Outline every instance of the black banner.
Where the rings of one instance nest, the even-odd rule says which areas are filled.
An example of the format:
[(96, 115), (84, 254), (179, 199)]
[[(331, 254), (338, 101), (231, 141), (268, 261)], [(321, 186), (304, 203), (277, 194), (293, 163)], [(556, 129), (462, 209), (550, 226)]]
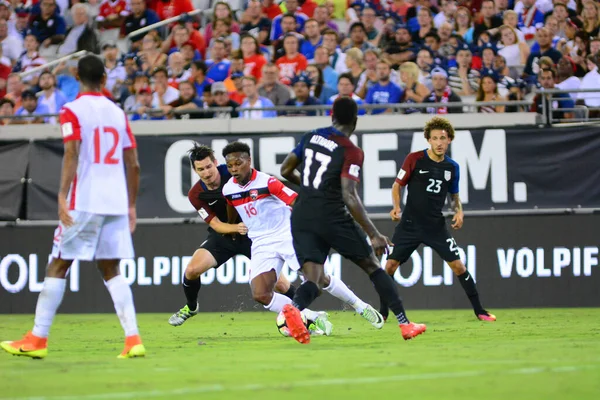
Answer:
[(29, 142), (18, 141), (20, 142), (0, 142), (0, 220), (13, 220), (19, 217), (22, 205), (26, 178), (27, 174)]
[[(463, 259), (477, 283), (484, 306), (492, 309), (512, 307), (600, 307), (600, 271), (598, 261), (600, 215), (563, 215), (557, 216), (482, 217), (467, 218), (463, 229), (456, 232), (455, 237), (461, 249)], [(136, 259), (122, 261), (121, 269), (133, 288), (137, 310), (141, 312), (174, 312), (185, 304), (185, 298), (181, 286), (181, 276), (192, 254), (206, 236), (206, 226), (197, 224), (139, 226), (134, 236)], [(54, 228), (9, 227), (0, 229), (0, 313), (32, 313), (41, 288)], [(408, 309), (470, 308), (469, 300), (449, 268), (427, 247), (420, 247), (405, 265), (401, 266), (395, 277)], [(202, 311), (262, 310), (251, 298), (248, 280), (249, 259), (239, 256), (219, 268), (211, 270), (203, 276), (199, 300)], [(67, 292), (60, 312), (113, 312), (113, 305), (99, 275), (92, 263), (76, 263), (68, 277)], [(334, 253), (330, 256), (327, 269), (343, 280), (365, 301), (378, 306), (378, 298), (368, 277), (356, 266)], [(341, 309), (340, 302), (324, 292), (314, 305), (313, 309)], [(391, 237), (395, 225), (390, 221), (376, 221), (377, 228)], [(293, 273), (288, 277), (298, 285), (297, 276)]]
[[(600, 150), (600, 129), (593, 127), (551, 129), (530, 127), (517, 129), (458, 130), (450, 149), (450, 156), (461, 166), (460, 194), (466, 210), (600, 207), (600, 168), (596, 168), (595, 154)], [(187, 192), (197, 178), (191, 169), (186, 154), (194, 140), (212, 146), (220, 157), (221, 151), (228, 141), (243, 140), (252, 147), (254, 165), (262, 171), (278, 176), (281, 162), (298, 141), (302, 133), (292, 134), (268, 134), (209, 135), (141, 136), (138, 140), (142, 178), (137, 214), (141, 218), (194, 216), (194, 211), (187, 198)], [(421, 132), (400, 132), (358, 133), (352, 138), (365, 152), (360, 189), (364, 204), (371, 213), (388, 212), (391, 206), (391, 186), (407, 153), (429, 147)], [(29, 160), (29, 177), (33, 180), (28, 191), (27, 219), (55, 219), (62, 150), (60, 140), (32, 142)]]

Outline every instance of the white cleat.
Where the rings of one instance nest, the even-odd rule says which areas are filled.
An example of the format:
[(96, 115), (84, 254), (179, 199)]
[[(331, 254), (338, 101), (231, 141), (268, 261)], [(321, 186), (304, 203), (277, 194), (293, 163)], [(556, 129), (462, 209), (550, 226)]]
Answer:
[(377, 329), (381, 329), (384, 325), (385, 321), (382, 315), (370, 305), (368, 305), (363, 311), (360, 315), (370, 323)]

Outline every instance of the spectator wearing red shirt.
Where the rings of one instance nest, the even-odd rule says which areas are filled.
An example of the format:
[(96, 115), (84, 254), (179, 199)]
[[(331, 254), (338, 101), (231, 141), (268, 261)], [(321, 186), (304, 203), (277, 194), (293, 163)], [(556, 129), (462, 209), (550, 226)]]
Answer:
[(280, 70), (279, 77), (282, 84), (290, 85), (293, 78), (300, 72), (305, 70), (308, 64), (306, 57), (299, 52), (299, 39), (293, 34), (287, 34), (283, 40), (283, 46), (285, 53), (285, 55), (277, 59), (276, 64)]
[(303, 2), (300, 0), (301, 5), (300, 7), (300, 11), (305, 14), (310, 18), (313, 18), (313, 16), (315, 9), (319, 6), (312, 0), (306, 0)]
[(236, 91), (232, 92), (229, 92), (230, 99), (239, 104), (243, 102), (246, 96), (243, 91), (242, 87), (242, 83), (244, 74), (239, 72), (233, 72), (230, 78), (233, 82), (235, 86)]
[(100, 4), (99, 13), (96, 19), (100, 28), (109, 29), (122, 28), (125, 18), (131, 14), (127, 7), (127, 2), (124, 0), (105, 0)]
[(260, 81), (262, 74), (262, 68), (268, 62), (262, 54), (261, 54), (257, 39), (249, 34), (244, 34), (241, 39), (241, 49), (243, 56), (245, 68), (244, 69), (244, 75), (249, 76), (253, 76), (258, 81)]
[(204, 58), (206, 49), (206, 42), (200, 33), (186, 24), (182, 24), (180, 23), (173, 28), (169, 37), (165, 41), (162, 46), (162, 52), (171, 54), (170, 53), (181, 50), (181, 47), (187, 43), (191, 42), (200, 54), (202, 58)]
[(190, 0), (152, 0), (150, 8), (154, 10), (158, 15), (161, 20), (163, 20), (177, 16), (194, 11), (194, 8)]
[(263, 14), (272, 21), (275, 17), (281, 14), (282, 14), (282, 10), (280, 8), (278, 4), (276, 4), (274, 0), (262, 0), (262, 6), (263, 4), (262, 10)]
[[(0, 98), (3, 98), (6, 94), (7, 80), (12, 70), (11, 66), (6, 65), (0, 62)], [(2, 59), (3, 55), (3, 50), (1, 44), (0, 46), (0, 59)]]

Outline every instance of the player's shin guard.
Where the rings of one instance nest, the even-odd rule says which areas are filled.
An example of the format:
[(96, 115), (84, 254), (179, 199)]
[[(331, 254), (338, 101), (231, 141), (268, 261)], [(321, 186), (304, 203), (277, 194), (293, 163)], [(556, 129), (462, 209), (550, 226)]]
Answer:
[(182, 286), (184, 291), (189, 309), (193, 311), (197, 309), (198, 303), (197, 304), (198, 294), (201, 287), (201, 281), (200, 277), (190, 280), (184, 275)]
[(287, 304), (291, 304), (293, 300), (288, 297), (278, 293), (274, 293), (271, 301), (268, 306), (267, 304), (264, 308), (270, 311), (278, 313), (282, 311), (283, 307)]
[(47, 338), (49, 334), (49, 330), (52, 324), (55, 315), (62, 301), (66, 287), (66, 279), (47, 277), (45, 277), (43, 288), (39, 296), (37, 304), (33, 330), (32, 331), (33, 335), (40, 338)]
[(293, 300), (293, 304), (297, 309), (301, 311), (309, 307), (312, 302), (318, 297), (320, 292), (318, 286), (314, 282), (310, 281), (305, 281), (297, 290)]
[(128, 337), (139, 334), (132, 292), (130, 287), (127, 283), (122, 275), (118, 275), (106, 282), (107, 288), (112, 298), (117, 315), (125, 332), (125, 336)]
[(330, 282), (329, 286), (322, 289), (329, 293), (333, 296), (337, 298), (354, 308), (358, 313), (362, 313), (367, 306), (368, 305), (358, 298), (354, 292), (350, 290), (344, 282), (337, 278), (329, 274)]
[(369, 276), (374, 285), (377, 292), (381, 298), (385, 301), (396, 316), (400, 324), (406, 324), (410, 322), (406, 316), (402, 301), (397, 291), (395, 283), (389, 275), (382, 269), (378, 269)]
[(457, 276), (460, 283), (468, 297), (476, 314), (486, 313), (480, 302), (480, 301), (475, 281), (474, 280), (468, 271), (467, 271), (461, 275)]

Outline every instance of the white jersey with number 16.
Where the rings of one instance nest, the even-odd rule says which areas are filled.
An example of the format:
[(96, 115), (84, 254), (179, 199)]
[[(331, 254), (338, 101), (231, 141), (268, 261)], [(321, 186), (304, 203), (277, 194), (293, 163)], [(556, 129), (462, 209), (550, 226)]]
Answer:
[(64, 142), (75, 140), (81, 141), (77, 172), (75, 178), (71, 186), (68, 199), (69, 209), (104, 215), (128, 215), (128, 193), (122, 151), (136, 147), (136, 142), (124, 112), (109, 99), (100, 94), (84, 93), (72, 102), (66, 104), (60, 111), (60, 117), (61, 130)]

